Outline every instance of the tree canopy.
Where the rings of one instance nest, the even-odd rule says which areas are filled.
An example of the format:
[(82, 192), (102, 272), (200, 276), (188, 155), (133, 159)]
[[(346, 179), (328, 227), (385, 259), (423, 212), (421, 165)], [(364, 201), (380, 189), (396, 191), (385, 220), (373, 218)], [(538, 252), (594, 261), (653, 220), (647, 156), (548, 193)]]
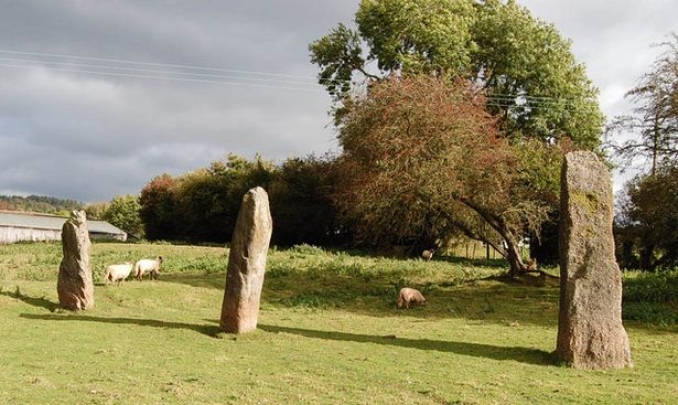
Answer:
[[(466, 235), (490, 244), (509, 260), (513, 275), (526, 269), (520, 256), (517, 246), (525, 230), (537, 228), (548, 212), (548, 189), (554, 185), (542, 172), (552, 173), (560, 163), (560, 149), (534, 140), (512, 143), (500, 134), (497, 120), (486, 111), (484, 97), (477, 92), (474, 86), (463, 80), (451, 81), (425, 75), (405, 76), (392, 77), (374, 84), (366, 96), (355, 101), (340, 131), (340, 140), (345, 150), (340, 159), (341, 176), (336, 201), (343, 213), (358, 224), (357, 235), (360, 241), (372, 246), (408, 245), (420, 248), (446, 241), (454, 232), (463, 231)], [(541, 189), (535, 182), (539, 179), (545, 183)], [(529, 149), (531, 158), (523, 158)]]
[(320, 67), (319, 81), (334, 98), (336, 104), (335, 117), (340, 119), (359, 86), (383, 79), (393, 73), (419, 73), (461, 77), (479, 85), (486, 92), (488, 110), (502, 118), (502, 128), (512, 138), (533, 137), (550, 142), (568, 136), (578, 148), (595, 149), (599, 146), (603, 120), (597, 101), (597, 92), (586, 75), (584, 66), (576, 62), (570, 50), (570, 42), (562, 38), (554, 26), (534, 18), (527, 9), (513, 1), (487, 0), (362, 0), (355, 16), (356, 31), (341, 23), (327, 35), (309, 45), (311, 60)]
[(118, 196), (112, 199), (103, 215), (103, 219), (123, 230), (137, 237), (142, 237), (144, 233), (143, 225), (139, 213), (141, 207), (138, 196), (128, 195), (126, 196)]
[(199, 169), (175, 178), (167, 174), (154, 178), (143, 188), (140, 198), (140, 213), (146, 228), (146, 236), (151, 240), (178, 240), (194, 242), (227, 243), (232, 236), (243, 196), (251, 187), (260, 186), (268, 191), (274, 225), (272, 243), (283, 246), (305, 243), (327, 246), (345, 241), (349, 234), (347, 228), (336, 221), (336, 213), (330, 199), (336, 181), (332, 160), (311, 158), (292, 158), (278, 166), (257, 156), (253, 161), (234, 155), (229, 155), (226, 160), (212, 162), (209, 167)]
[[(355, 16), (355, 30), (343, 24), (309, 45), (312, 62), (320, 66), (319, 81), (333, 97), (335, 122), (344, 151), (345, 180), (344, 211), (354, 213), (359, 235), (372, 237), (375, 244), (389, 240), (413, 245), (441, 240), (457, 231), (492, 245), (509, 259), (513, 275), (526, 268), (518, 257), (517, 242), (531, 230), (537, 236), (543, 221), (552, 220), (558, 204), (560, 166), (563, 148), (598, 150), (604, 121), (597, 100), (597, 90), (570, 51), (570, 41), (563, 39), (554, 26), (534, 18), (527, 9), (510, 0), (362, 0)], [(417, 85), (440, 96), (438, 100), (410, 99), (398, 90), (406, 85), (413, 94), (420, 94)], [(375, 109), (383, 115), (370, 118), (364, 110)], [(466, 126), (470, 134), (456, 131)], [(488, 114), (487, 121), (473, 121)], [(383, 105), (374, 98), (384, 96)], [(371, 231), (360, 233), (360, 225)], [(377, 177), (386, 187), (373, 182)]]
[(614, 149), (617, 156), (627, 165), (631, 165), (637, 159), (643, 160), (649, 163), (651, 173), (656, 173), (661, 165), (674, 165), (678, 156), (678, 35), (673, 33), (670, 40), (659, 45), (665, 50), (655, 61), (650, 71), (641, 77), (638, 85), (629, 91), (626, 95), (636, 106), (631, 114), (616, 117), (608, 128), (608, 136), (616, 136), (620, 138), (627, 134), (632, 136), (621, 142), (615, 142)]
[(70, 199), (62, 199), (54, 197), (33, 195), (25, 196), (8, 196), (0, 195), (0, 210), (19, 211), (38, 212), (68, 216), (71, 211), (82, 209), (83, 203)]
[(662, 166), (652, 175), (641, 175), (626, 184), (625, 190), (626, 194), (617, 217), (617, 238), (622, 250), (620, 257), (623, 264), (630, 268), (639, 268), (647, 270), (655, 270), (659, 268), (673, 268), (678, 265), (678, 167), (672, 166)]
[(635, 166), (642, 161), (649, 170), (628, 181), (620, 201), (620, 209), (616, 218), (617, 243), (621, 247), (620, 260), (627, 267), (638, 267), (648, 270), (678, 265), (678, 232), (678, 195), (676, 191), (678, 184), (678, 89), (678, 36), (674, 33), (667, 42), (659, 44), (663, 51), (654, 62), (649, 72), (641, 77), (637, 86), (630, 90), (626, 95), (635, 105), (632, 114), (615, 117), (608, 129), (608, 136), (612, 137), (613, 150), (624, 166)]

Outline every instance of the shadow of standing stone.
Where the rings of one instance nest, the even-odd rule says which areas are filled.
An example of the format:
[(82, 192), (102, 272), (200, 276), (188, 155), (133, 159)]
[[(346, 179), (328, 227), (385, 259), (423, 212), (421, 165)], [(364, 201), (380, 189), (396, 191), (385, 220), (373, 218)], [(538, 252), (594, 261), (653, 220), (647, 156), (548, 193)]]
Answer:
[(60, 264), (57, 285), (57, 289), (60, 306), (66, 309), (75, 310), (85, 310), (94, 307), (94, 286), (89, 254), (90, 242), (85, 211), (72, 211), (70, 218), (63, 224), (61, 237), (62, 241), (63, 258)]
[(562, 169), (561, 180), (560, 264), (561, 280), (559, 322), (557, 345), (557, 353), (562, 360), (572, 367), (582, 369), (615, 369), (633, 366), (628, 337), (622, 323), (621, 313), (622, 295), (621, 273), (615, 259), (612, 228), (613, 210), (612, 182), (610, 172), (600, 159), (592, 152), (579, 151), (566, 154)]
[(268, 250), (272, 232), (272, 220), (269, 208), (269, 202), (267, 193), (263, 188), (257, 187), (248, 191), (243, 197), (232, 239), (227, 270), (225, 291), (220, 322), (221, 329), (228, 333), (243, 333), (255, 330), (257, 326), (261, 294), (263, 285)]

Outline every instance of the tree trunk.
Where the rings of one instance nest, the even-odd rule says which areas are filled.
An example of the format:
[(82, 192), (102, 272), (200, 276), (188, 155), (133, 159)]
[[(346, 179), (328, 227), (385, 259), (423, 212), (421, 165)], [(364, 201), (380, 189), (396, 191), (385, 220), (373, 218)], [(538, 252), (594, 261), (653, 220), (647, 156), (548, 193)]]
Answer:
[[(509, 264), (509, 277), (514, 278), (528, 271), (527, 266), (523, 263), (519, 249), (517, 239), (508, 227), (501, 216), (496, 215), (481, 207), (465, 199), (460, 199), (460, 201), (480, 215), (486, 222), (490, 226), (501, 236), (506, 246), (505, 248), (500, 250), (490, 241), (485, 242), (491, 244), (506, 258)], [(476, 238), (479, 240), (484, 240), (484, 238)]]
[(641, 250), (640, 259), (640, 265), (641, 269), (646, 270), (653, 270), (653, 264), (654, 248), (654, 244), (649, 244), (642, 246)]
[(509, 275), (512, 279), (526, 272), (527, 268), (523, 262), (517, 244), (513, 240), (509, 240), (509, 238), (504, 238), (507, 245), (506, 253), (507, 253), (506, 259), (509, 263), (510, 268), (509, 271)]

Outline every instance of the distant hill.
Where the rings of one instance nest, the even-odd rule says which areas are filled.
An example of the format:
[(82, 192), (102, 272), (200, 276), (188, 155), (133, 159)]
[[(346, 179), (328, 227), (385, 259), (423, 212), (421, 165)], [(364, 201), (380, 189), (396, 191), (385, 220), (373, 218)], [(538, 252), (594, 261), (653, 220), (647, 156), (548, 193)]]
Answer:
[(30, 195), (25, 197), (21, 196), (6, 196), (0, 195), (0, 210), (17, 211), (33, 212), (53, 214), (61, 214), (68, 213), (76, 209), (83, 209), (83, 204), (77, 201), (46, 196)]

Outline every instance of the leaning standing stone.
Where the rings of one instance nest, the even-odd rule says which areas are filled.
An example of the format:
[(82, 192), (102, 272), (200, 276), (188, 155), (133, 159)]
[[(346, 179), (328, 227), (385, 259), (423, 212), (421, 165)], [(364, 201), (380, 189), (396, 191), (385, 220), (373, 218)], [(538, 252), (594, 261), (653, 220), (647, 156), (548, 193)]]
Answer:
[(226, 279), (225, 293), (222, 308), (220, 326), (226, 333), (245, 333), (256, 329), (268, 251), (272, 230), (272, 220), (269, 208), (268, 195), (264, 189), (256, 187), (244, 195), (236, 223), (231, 243)]
[(91, 309), (94, 305), (94, 288), (89, 254), (90, 242), (86, 220), (85, 211), (73, 211), (70, 217), (62, 227), (62, 241), (63, 257), (59, 269), (57, 288), (60, 306), (67, 309), (76, 310)]
[(565, 157), (561, 179), (560, 269), (561, 279), (560, 304), (557, 352), (561, 359), (572, 367), (584, 369), (603, 369), (633, 367), (628, 338), (621, 319), (622, 290), (621, 274), (615, 259), (612, 228), (613, 214), (613, 201), (611, 176), (608, 169), (593, 152), (572, 152)]

